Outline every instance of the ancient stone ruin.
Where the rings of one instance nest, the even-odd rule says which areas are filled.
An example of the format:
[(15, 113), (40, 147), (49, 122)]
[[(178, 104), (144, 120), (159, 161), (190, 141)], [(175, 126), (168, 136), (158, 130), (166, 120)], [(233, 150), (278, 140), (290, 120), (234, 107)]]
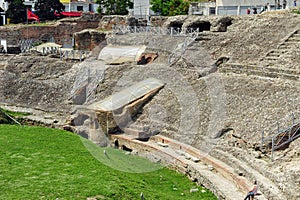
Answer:
[[(129, 149), (156, 162), (160, 162), (186, 174), (192, 180), (203, 185), (212, 191), (221, 199), (242, 199), (253, 179), (258, 180), (261, 195), (255, 199), (300, 199), (300, 190), (299, 163), (300, 159), (299, 146), (299, 94), (300, 38), (299, 15), (287, 12), (279, 12), (273, 11), (258, 15), (225, 17), (219, 16), (198, 16), (152, 17), (150, 26), (131, 17), (117, 16), (108, 16), (70, 21), (62, 21), (48, 27), (1, 27), (0, 38), (5, 38), (13, 45), (18, 46), (18, 39), (39, 38), (53, 38), (56, 43), (63, 45), (65, 37), (69, 40), (75, 38), (74, 49), (88, 51), (89, 55), (82, 60), (69, 57), (63, 60), (59, 53), (37, 54), (27, 51), (17, 54), (0, 54), (0, 105), (8, 109), (17, 110), (25, 110), (31, 113), (26, 119), (42, 124), (72, 131), (90, 139), (101, 146), (115, 146)], [(137, 90), (127, 93), (133, 97), (115, 109), (103, 109), (103, 100), (108, 105), (118, 102), (121, 97), (113, 101), (107, 99), (148, 79), (156, 79), (164, 86), (143, 93)], [(294, 137), (287, 145), (272, 152), (272, 140), (265, 140), (276, 134), (285, 140)], [(118, 62), (110, 62), (113, 57), (100, 57), (111, 49), (115, 49)], [(123, 126), (117, 124), (117, 118), (126, 112), (131, 113), (121, 120)], [(26, 38), (26, 30), (33, 34)], [(150, 62), (140, 62), (148, 57)]]

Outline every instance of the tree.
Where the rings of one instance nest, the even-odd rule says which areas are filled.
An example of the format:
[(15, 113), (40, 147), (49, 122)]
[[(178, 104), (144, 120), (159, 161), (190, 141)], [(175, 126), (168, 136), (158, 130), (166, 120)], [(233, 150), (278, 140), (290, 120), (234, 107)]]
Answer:
[(101, 13), (111, 15), (124, 15), (128, 14), (128, 8), (133, 8), (133, 2), (132, 4), (131, 0), (96, 0), (96, 3), (99, 4), (98, 10), (98, 13)]
[(151, 8), (154, 12), (159, 13), (164, 16), (184, 15), (188, 14), (189, 4), (190, 3), (186, 0), (151, 0), (150, 2), (152, 6)]
[(56, 12), (58, 13), (64, 10), (64, 5), (58, 0), (38, 0), (36, 4), (35, 5), (35, 13), (39, 16), (41, 20), (52, 20), (56, 18), (56, 17), (54, 14), (54, 12)]
[(10, 18), (12, 23), (17, 23), (26, 22), (27, 16), (26, 10), (26, 6), (24, 4), (24, 0), (7, 0), (8, 3), (9, 1), (9, 6), (7, 11), (7, 15), (9, 19)]

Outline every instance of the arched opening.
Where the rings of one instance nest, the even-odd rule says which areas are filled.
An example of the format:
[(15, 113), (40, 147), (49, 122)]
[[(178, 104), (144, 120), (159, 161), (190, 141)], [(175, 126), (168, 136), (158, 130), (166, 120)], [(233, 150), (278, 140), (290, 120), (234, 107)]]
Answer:
[(121, 149), (125, 151), (132, 152), (133, 150), (129, 148), (124, 145), (122, 145)]
[(219, 26), (219, 30), (217, 31), (221, 32), (225, 32), (227, 31), (227, 27), (231, 25), (232, 25), (232, 20), (234, 20), (230, 17), (225, 17), (221, 18), (218, 22)]
[(158, 57), (157, 53), (143, 53), (137, 62), (138, 65), (145, 65), (152, 62)]
[(117, 150), (119, 147), (119, 141), (116, 139), (114, 142), (114, 146)]
[(194, 22), (188, 26), (187, 27), (188, 29), (192, 29), (194, 31), (199, 30), (199, 32), (208, 31), (210, 31), (211, 25), (212, 24), (208, 21), (198, 21)]
[(182, 28), (183, 22), (179, 21), (174, 21), (170, 23), (169, 27), (178, 28)]
[(173, 30), (174, 30), (179, 33), (179, 31), (180, 33), (182, 28), (183, 22), (179, 21), (174, 21), (170, 23), (168, 27), (169, 29), (173, 28)]

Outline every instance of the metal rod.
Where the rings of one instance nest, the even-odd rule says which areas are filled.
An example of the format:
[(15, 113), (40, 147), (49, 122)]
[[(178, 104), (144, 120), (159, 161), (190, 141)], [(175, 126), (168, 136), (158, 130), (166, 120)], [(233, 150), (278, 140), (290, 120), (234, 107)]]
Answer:
[(274, 156), (273, 158), (274, 150), (274, 137), (272, 137), (272, 145), (271, 158), (273, 162), (274, 160)]
[(0, 112), (1, 112), (9, 118), (16, 123), (21, 126), (21, 123), (16, 120), (8, 114), (1, 109), (0, 108)]

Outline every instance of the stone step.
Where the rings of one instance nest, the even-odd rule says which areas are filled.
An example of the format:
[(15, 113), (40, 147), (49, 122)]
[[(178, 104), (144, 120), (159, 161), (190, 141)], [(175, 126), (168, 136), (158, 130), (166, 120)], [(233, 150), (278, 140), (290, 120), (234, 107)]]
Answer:
[(271, 51), (270, 52), (270, 53), (274, 53), (283, 54), (289, 52), (285, 49), (275, 49)]
[(213, 32), (200, 32), (199, 34), (198, 32), (197, 38), (196, 36), (195, 41), (207, 40), (211, 40), (214, 36), (215, 38), (217, 34), (216, 34)]
[(286, 74), (296, 75), (300, 75), (300, 74), (299, 70), (294, 69), (290, 69), (275, 67), (264, 67), (264, 69), (266, 69), (271, 72), (283, 73)]
[[(166, 147), (161, 147), (163, 148), (160, 148), (163, 152), (187, 164), (187, 168), (186, 172), (191, 179), (201, 179), (206, 181), (199, 182), (204, 185), (204, 186), (208, 188), (221, 199), (226, 199), (237, 200), (242, 199), (245, 195), (239, 191), (236, 185), (221, 174), (215, 171), (213, 166), (209, 166), (202, 162), (195, 162), (189, 159), (186, 159), (185, 156), (179, 156), (174, 149)], [(234, 195), (231, 194), (236, 194)]]
[(291, 46), (294, 45), (298, 44), (299, 42), (300, 41), (292, 40), (288, 40), (284, 42), (284, 44), (291, 45)]
[(283, 50), (291, 49), (291, 47), (285, 44), (281, 44), (278, 48), (279, 49), (285, 49)]
[[(186, 147), (186, 149), (194, 149), (189, 146), (167, 138), (163, 137), (168, 145), (169, 146), (160, 146), (156, 140), (150, 140), (146, 142), (142, 142), (137, 140), (134, 140), (129, 136), (125, 134), (120, 134), (118, 135), (111, 135), (111, 139), (114, 141), (117, 139), (120, 145), (124, 145), (130, 147), (135, 151), (137, 151), (139, 156), (144, 156), (149, 159), (154, 157), (161, 161), (161, 163), (178, 171), (188, 176), (192, 180), (197, 180), (198, 183), (204, 186), (213, 192), (220, 199), (229, 200), (236, 200), (243, 199), (246, 194), (244, 190), (239, 190), (239, 185), (235, 185), (235, 182), (228, 177), (223, 175), (233, 176), (233, 172), (231, 168), (219, 162), (212, 158), (215, 165), (212, 164), (211, 166), (204, 162), (204, 158), (208, 159), (203, 155), (198, 155), (201, 161), (195, 162), (189, 158), (189, 160), (182, 156), (177, 153), (178, 148), (178, 144), (183, 147)], [(245, 178), (235, 177), (235, 181), (237, 179), (241, 181), (246, 179)], [(265, 197), (260, 200), (266, 199)], [(172, 147), (176, 146), (176, 148)]]
[[(239, 148), (240, 147), (233, 147), (231, 146), (230, 148), (225, 146), (218, 146), (217, 149), (230, 154), (234, 154), (234, 157), (245, 163), (266, 177), (267, 177), (274, 182), (276, 182), (276, 178), (272, 172), (265, 170), (265, 167), (271, 159), (268, 155), (263, 159), (253, 159), (257, 157), (251, 153), (251, 157), (253, 157), (254, 158), (250, 160), (249, 158), (244, 156), (245, 154), (249, 154), (247, 151), (247, 150)], [(269, 150), (271, 149), (266, 149)]]
[[(144, 125), (136, 124), (138, 123), (132, 123), (134, 124), (130, 124), (130, 126), (128, 128), (134, 129), (140, 131), (147, 131), (148, 127)], [(147, 124), (146, 122), (145, 124)]]
[(250, 165), (238, 159), (227, 152), (217, 149), (213, 149), (215, 150), (211, 151), (212, 156), (213, 156), (229, 165), (230, 166), (240, 171), (243, 171), (243, 174), (250, 180), (257, 180), (258, 182), (259, 187), (265, 197), (270, 200), (275, 200), (288, 199), (285, 195), (282, 190), (280, 190), (274, 183), (273, 185), (273, 181), (264, 176), (258, 171), (249, 166)]
[[(210, 189), (216, 193), (218, 193), (213, 190), (218, 190), (219, 192), (218, 196), (220, 200), (221, 199), (239, 200), (244, 198), (246, 194), (240, 192), (232, 182), (232, 181), (229, 180), (225, 178), (221, 175), (218, 175), (210, 170), (209, 167), (206, 166), (193, 164), (193, 167), (199, 172), (199, 176), (204, 178), (207, 182), (211, 182), (211, 186), (212, 184), (214, 186)], [(267, 198), (262, 198), (265, 199)]]
[(285, 50), (294, 48), (297, 43), (294, 43), (286, 42), (282, 44), (277, 48), (279, 49), (281, 49)]
[(218, 70), (224, 73), (229, 73), (227, 72), (233, 73), (242, 74), (259, 76), (273, 78), (280, 78), (294, 80), (299, 80), (300, 75), (299, 71), (290, 69), (275, 68), (269, 67), (257, 67), (249, 66), (235, 65), (231, 64), (221, 68)]
[(244, 70), (252, 70), (268, 72), (272, 72), (283, 73), (295, 75), (300, 75), (300, 71), (296, 69), (283, 68), (275, 67), (258, 66), (256, 65), (246, 65), (232, 64), (228, 64), (224, 66), (226, 67), (225, 68), (235, 69)]
[(298, 31), (297, 31), (293, 33), (292, 36), (292, 37), (295, 36), (300, 36), (300, 32)]
[(292, 37), (288, 38), (285, 42), (300, 42), (300, 36), (298, 37)]
[(279, 56), (283, 55), (283, 53), (277, 52), (271, 52), (267, 54), (266, 57), (281, 57)]
[(272, 50), (265, 55), (268, 56), (272, 56), (270, 57), (274, 56), (272, 57), (278, 57), (287, 53), (288, 51), (285, 49), (274, 49)]
[[(266, 156), (261, 159), (257, 159), (257, 157), (255, 157), (259, 154), (254, 153), (250, 153), (245, 150), (238, 147), (234, 147), (218, 146), (217, 149), (232, 155), (239, 160), (245, 163), (249, 166), (257, 171), (261, 174), (269, 179), (278, 186), (279, 189), (283, 190), (286, 195), (293, 194), (297, 194), (297, 192), (295, 193), (295, 189), (297, 188), (297, 182), (282, 184), (283, 183), (278, 183), (278, 180), (282, 179), (280, 173), (278, 177), (278, 175), (272, 171), (268, 170), (266, 170), (266, 166), (270, 166), (271, 158), (268, 156)], [(294, 196), (294, 197), (289, 199), (298, 199), (298, 198)], [(246, 158), (245, 154), (249, 154), (248, 158), (247, 156)], [(250, 160), (249, 157), (253, 157)], [(298, 188), (298, 192), (299, 190), (300, 188)]]
[(268, 60), (278, 60), (280, 58), (277, 56), (267, 56), (263, 59)]
[(292, 37), (295, 37), (300, 38), (300, 33), (295, 33), (295, 35), (294, 33)]

